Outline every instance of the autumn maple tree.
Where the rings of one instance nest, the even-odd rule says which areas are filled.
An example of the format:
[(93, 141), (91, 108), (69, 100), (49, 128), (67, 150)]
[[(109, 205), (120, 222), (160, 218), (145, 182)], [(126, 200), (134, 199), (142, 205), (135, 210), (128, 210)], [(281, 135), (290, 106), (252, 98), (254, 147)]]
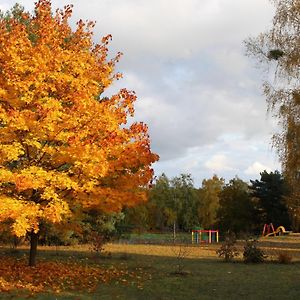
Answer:
[(34, 14), (22, 12), (0, 20), (0, 209), (0, 222), (10, 221), (13, 233), (17, 236), (29, 235), (31, 246), (29, 264), (35, 265), (39, 231), (41, 222), (59, 223), (71, 217), (74, 212), (83, 209), (97, 209), (103, 211), (118, 211), (125, 206), (132, 206), (145, 200), (145, 187), (150, 183), (153, 173), (151, 166), (159, 157), (151, 152), (147, 126), (141, 122), (127, 125), (128, 117), (133, 116), (134, 110), (133, 104), (136, 99), (135, 94), (124, 89), (110, 97), (103, 97), (103, 92), (119, 75), (113, 70), (119, 57), (109, 60), (107, 56), (110, 36), (103, 38), (99, 44), (93, 43), (93, 31), (94, 23), (79, 21), (75, 29), (70, 28), (69, 21), (72, 11), (71, 5), (52, 13), (50, 1), (40, 0), (35, 5)]

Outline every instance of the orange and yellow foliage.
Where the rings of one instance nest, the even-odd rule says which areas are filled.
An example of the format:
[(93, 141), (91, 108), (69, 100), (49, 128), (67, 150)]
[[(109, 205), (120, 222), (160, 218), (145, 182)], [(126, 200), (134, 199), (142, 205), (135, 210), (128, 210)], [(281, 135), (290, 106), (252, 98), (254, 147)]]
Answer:
[(0, 19), (0, 208), (0, 222), (9, 219), (13, 221), (12, 230), (19, 237), (30, 231), (38, 232), (41, 220), (57, 223), (71, 216), (75, 208), (95, 208), (106, 211), (118, 211), (124, 206), (131, 206), (145, 200), (145, 188), (150, 183), (153, 173), (151, 166), (159, 157), (151, 152), (147, 126), (142, 123), (127, 124), (128, 118), (134, 114), (135, 93), (122, 89), (119, 93), (108, 98), (101, 96), (105, 89), (120, 75), (113, 72), (120, 55), (110, 61), (107, 56), (110, 36), (104, 37), (99, 44), (93, 43), (93, 31), (94, 23), (79, 21), (75, 30), (67, 23), (72, 13), (72, 7), (68, 6), (52, 15), (50, 1), (41, 0), (36, 3), (34, 15), (23, 12), (20, 16)]

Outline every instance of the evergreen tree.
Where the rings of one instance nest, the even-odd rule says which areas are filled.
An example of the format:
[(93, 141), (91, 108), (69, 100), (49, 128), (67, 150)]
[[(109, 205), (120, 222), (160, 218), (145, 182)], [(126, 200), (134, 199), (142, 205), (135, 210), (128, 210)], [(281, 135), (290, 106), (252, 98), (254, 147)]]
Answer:
[(288, 190), (287, 185), (282, 175), (278, 171), (267, 173), (269, 172), (265, 171), (260, 173), (261, 179), (252, 181), (250, 187), (252, 195), (257, 201), (257, 206), (259, 214), (259, 218), (262, 225), (266, 223), (273, 223), (275, 227), (282, 225), (288, 228), (290, 227), (290, 221), (287, 206), (284, 198), (287, 194)]

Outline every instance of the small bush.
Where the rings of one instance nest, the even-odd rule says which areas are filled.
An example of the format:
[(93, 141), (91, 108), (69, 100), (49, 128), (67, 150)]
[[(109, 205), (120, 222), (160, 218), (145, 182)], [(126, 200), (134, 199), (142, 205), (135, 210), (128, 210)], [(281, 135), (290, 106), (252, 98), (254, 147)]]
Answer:
[(236, 240), (235, 235), (233, 234), (227, 234), (225, 238), (225, 240), (221, 246), (216, 252), (220, 258), (221, 257), (225, 259), (224, 260), (228, 262), (233, 260), (236, 255), (237, 257), (239, 253), (238, 252), (235, 246)]
[(257, 240), (253, 239), (249, 239), (251, 240), (246, 240), (246, 243), (244, 247), (243, 258), (245, 263), (263, 263), (267, 257), (263, 251), (257, 245)]
[(172, 273), (176, 275), (187, 275), (189, 272), (184, 271), (186, 259), (189, 256), (190, 252), (190, 246), (189, 242), (183, 239), (178, 240), (174, 239), (172, 244), (170, 244), (170, 248), (172, 251), (176, 259), (176, 264), (174, 273), (173, 271)]
[(19, 238), (12, 234), (11, 229), (11, 225), (13, 224), (9, 221), (5, 222), (0, 222), (1, 231), (0, 232), (0, 245), (9, 245), (12, 250), (16, 250), (18, 246), (19, 246), (23, 243), (25, 239), (23, 238)]
[(90, 244), (90, 247), (91, 251), (95, 252), (96, 254), (100, 254), (104, 249), (104, 245), (107, 243), (108, 239), (102, 234), (95, 231), (92, 231), (89, 235), (88, 239)]
[(282, 264), (287, 264), (291, 263), (292, 259), (292, 256), (286, 252), (279, 252), (278, 254), (278, 258), (277, 258), (279, 263)]

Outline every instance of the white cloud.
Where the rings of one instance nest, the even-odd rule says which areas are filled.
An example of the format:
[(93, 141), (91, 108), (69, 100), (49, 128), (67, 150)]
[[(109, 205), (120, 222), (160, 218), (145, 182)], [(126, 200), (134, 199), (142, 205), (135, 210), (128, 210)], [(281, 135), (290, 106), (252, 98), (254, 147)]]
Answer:
[(265, 170), (268, 172), (272, 171), (272, 168), (261, 163), (257, 161), (256, 161), (245, 170), (244, 173), (248, 175), (257, 175)]
[(5, 1), (0, 1), (0, 10), (3, 12), (5, 12), (11, 8), (16, 2), (14, 2), (12, 6), (9, 2)]
[(232, 166), (230, 164), (229, 160), (225, 155), (221, 154), (217, 154), (215, 155), (205, 163), (205, 167), (209, 169), (211, 172), (215, 172), (216, 173), (231, 170), (233, 170)]
[[(207, 48), (218, 48), (224, 44), (235, 45), (237, 40), (240, 44), (244, 38), (251, 34), (255, 35), (270, 23), (270, 19), (272, 15), (272, 7), (268, 0), (245, 0), (241, 1), (231, 0), (150, 0), (100, 0), (91, 0), (87, 2), (83, 0), (52, 0), (53, 8), (62, 7), (67, 4), (74, 3), (74, 13), (73, 20), (86, 19), (97, 21), (96, 31), (98, 38), (109, 33), (113, 34), (114, 40), (114, 48), (120, 50), (129, 55), (144, 57), (145, 54), (154, 55), (156, 59), (185, 58), (198, 53)], [(27, 8), (33, 10), (33, 0), (20, 0), (19, 2)], [(0, 1), (0, 5), (12, 6), (16, 0)]]

